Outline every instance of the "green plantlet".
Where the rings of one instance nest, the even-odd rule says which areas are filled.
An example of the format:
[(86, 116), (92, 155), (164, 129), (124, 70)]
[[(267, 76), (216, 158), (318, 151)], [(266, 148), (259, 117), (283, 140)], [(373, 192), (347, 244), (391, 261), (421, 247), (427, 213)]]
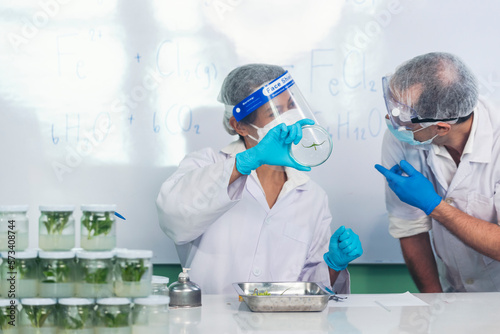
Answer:
[(46, 228), (48, 234), (62, 234), (63, 230), (65, 229), (67, 225), (72, 212), (47, 212), (45, 213), (47, 220), (43, 222)]
[(89, 306), (71, 306), (76, 308), (78, 312), (71, 312), (74, 314), (65, 314), (61, 319), (62, 327), (67, 330), (71, 330), (84, 329), (86, 324), (89, 319), (91, 315), (90, 311), (91, 311)]
[(256, 287), (251, 295), (252, 296), (269, 296), (272, 294), (267, 291), (267, 290), (263, 292), (259, 292), (257, 288)]
[(111, 230), (114, 222), (114, 218), (112, 217), (110, 212), (104, 212), (104, 215), (99, 214), (90, 212), (85, 212), (82, 221), (82, 225), (86, 228), (88, 232), (87, 237), (88, 241), (94, 237), (101, 235), (107, 235)]
[(4, 329), (8, 328), (9, 311), (7, 307), (1, 307), (0, 310), (0, 329)]
[(301, 145), (305, 148), (314, 148), (314, 150), (317, 150), (316, 146), (317, 147), (322, 145), (326, 142), (324, 140), (323, 142), (319, 144), (313, 143), (313, 144), (309, 146), (304, 146), (303, 144)]
[(93, 270), (89, 270), (89, 268), (85, 267), (84, 270), (84, 280), (86, 283), (93, 284), (105, 284), (107, 283), (107, 279), (109, 272), (109, 268), (100, 268)]
[(106, 327), (110, 328), (125, 327), (129, 326), (129, 313), (127, 312), (122, 312), (115, 315), (108, 313), (100, 314), (99, 316), (103, 321)]
[(125, 261), (120, 263), (121, 275), (122, 280), (128, 282), (139, 282), (148, 269), (144, 264), (144, 260), (142, 259), (127, 262)]
[(51, 314), (53, 310), (51, 308), (47, 308), (42, 306), (37, 306), (23, 305), (23, 309), (24, 311), (27, 315), (32, 325), (32, 327), (41, 328), (44, 324), (47, 319)]
[(70, 275), (70, 269), (65, 262), (59, 260), (55, 260), (50, 263), (45, 267), (43, 268), (42, 272), (45, 278), (42, 281), (42, 283), (64, 283), (69, 281)]
[(18, 279), (24, 279), (29, 271), (30, 269), (27, 264), (26, 260), (22, 259), (17, 259), (16, 262), (17, 262), (17, 266), (16, 267), (17, 271)]

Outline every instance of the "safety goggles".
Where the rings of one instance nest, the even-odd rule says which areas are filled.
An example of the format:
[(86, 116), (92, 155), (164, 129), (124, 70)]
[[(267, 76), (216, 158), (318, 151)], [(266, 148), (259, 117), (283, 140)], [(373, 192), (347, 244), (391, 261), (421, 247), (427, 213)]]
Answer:
[(416, 110), (409, 106), (398, 101), (394, 96), (389, 85), (391, 76), (386, 76), (382, 78), (382, 83), (384, 98), (389, 118), (395, 129), (415, 130), (417, 128), (417, 124), (424, 123), (446, 122), (457, 121), (457, 118), (447, 119), (439, 119), (419, 118)]

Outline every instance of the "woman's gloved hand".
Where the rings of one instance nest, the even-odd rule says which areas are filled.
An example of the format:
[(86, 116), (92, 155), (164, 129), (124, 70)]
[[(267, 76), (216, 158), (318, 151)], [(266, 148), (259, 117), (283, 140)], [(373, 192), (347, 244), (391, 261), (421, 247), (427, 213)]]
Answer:
[(310, 119), (302, 119), (292, 125), (286, 126), (283, 122), (271, 129), (257, 145), (236, 155), (236, 167), (239, 172), (244, 175), (248, 175), (252, 171), (265, 164), (270, 165), (292, 167), (302, 171), (310, 171), (312, 167), (307, 167), (299, 164), (292, 159), (289, 154), (289, 145), (293, 143), (297, 145), (302, 138), (302, 125), (313, 125), (314, 121)]
[(329, 267), (336, 271), (344, 270), (350, 262), (362, 255), (363, 251), (359, 237), (351, 229), (347, 229), (343, 226), (340, 226), (335, 232), (330, 239), (329, 247), (329, 251), (324, 254), (324, 259)]

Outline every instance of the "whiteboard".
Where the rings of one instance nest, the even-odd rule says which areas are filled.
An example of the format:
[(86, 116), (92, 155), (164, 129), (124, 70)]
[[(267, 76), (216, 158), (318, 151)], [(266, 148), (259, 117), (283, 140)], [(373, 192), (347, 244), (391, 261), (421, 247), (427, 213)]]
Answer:
[(174, 170), (186, 153), (206, 147), (221, 148), (234, 139), (224, 132), (222, 125), (223, 108), (216, 100), (223, 78), (236, 66), (259, 62), (277, 64), (287, 68), (334, 140), (334, 151), (327, 163), (313, 169), (309, 175), (327, 191), (333, 216), (332, 229), (342, 224), (355, 229), (363, 243), (364, 253), (357, 263), (403, 263), (399, 243), (388, 234), (382, 179), (372, 166), (379, 162), (385, 115), (380, 78), (402, 62), (416, 55), (433, 51), (444, 51), (458, 54), (479, 76), (482, 96), (498, 101), (500, 82), (497, 66), (499, 46), (495, 36), (500, 29), (499, 3), (495, 1), (323, 0), (310, 1), (234, 0), (177, 1), (57, 0), (3, 0), (0, 4), (0, 80), (1, 204), (30, 204), (30, 247), (37, 247), (38, 205), (46, 204), (114, 203), (127, 220), (118, 222), (118, 247), (153, 249), (155, 263), (179, 263), (175, 247), (158, 226), (155, 200), (161, 184)]

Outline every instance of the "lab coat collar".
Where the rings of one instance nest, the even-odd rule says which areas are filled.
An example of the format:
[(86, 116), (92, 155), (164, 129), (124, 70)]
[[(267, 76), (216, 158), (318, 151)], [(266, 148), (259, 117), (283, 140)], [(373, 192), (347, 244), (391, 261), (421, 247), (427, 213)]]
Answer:
[[(283, 187), (282, 191), (279, 197), (281, 197), (291, 190), (296, 188), (300, 190), (307, 190), (308, 186), (309, 176), (302, 172), (290, 167), (285, 167), (285, 171), (287, 175), (287, 181)], [(226, 146), (220, 150), (231, 157), (235, 157), (237, 153), (243, 152), (246, 148), (243, 140), (239, 139)], [(258, 179), (255, 171), (251, 171), (253, 176)]]
[[(489, 115), (484, 105), (482, 104), (475, 108), (470, 134), (462, 154), (462, 161), (467, 160), (471, 162), (488, 163), (491, 161), (491, 148), (493, 144), (493, 132)], [(435, 155), (451, 156), (447, 152), (443, 152), (445, 148), (438, 145), (430, 144), (432, 145), (422, 145), (422, 147), (416, 147), (422, 149), (428, 149), (432, 146), (432, 150)]]
[(486, 163), (490, 163), (492, 154), (491, 149), (493, 146), (493, 130), (490, 117), (488, 111), (484, 105), (480, 102), (479, 106), (475, 109), (473, 123), (470, 136), (473, 136), (472, 151), (470, 155), (469, 161), (473, 162)]
[[(466, 154), (470, 154), (473, 153), (474, 144), (475, 140), (475, 136), (478, 124), (478, 116), (477, 110), (477, 106), (474, 110), (475, 113), (472, 121), (471, 130), (467, 141), (463, 151), (461, 157), (462, 161), (463, 159)], [(450, 154), (449, 153), (443, 146), (439, 145), (434, 145), (433, 143), (432, 147), (434, 154), (442, 156), (448, 158), (448, 159), (453, 160)]]

